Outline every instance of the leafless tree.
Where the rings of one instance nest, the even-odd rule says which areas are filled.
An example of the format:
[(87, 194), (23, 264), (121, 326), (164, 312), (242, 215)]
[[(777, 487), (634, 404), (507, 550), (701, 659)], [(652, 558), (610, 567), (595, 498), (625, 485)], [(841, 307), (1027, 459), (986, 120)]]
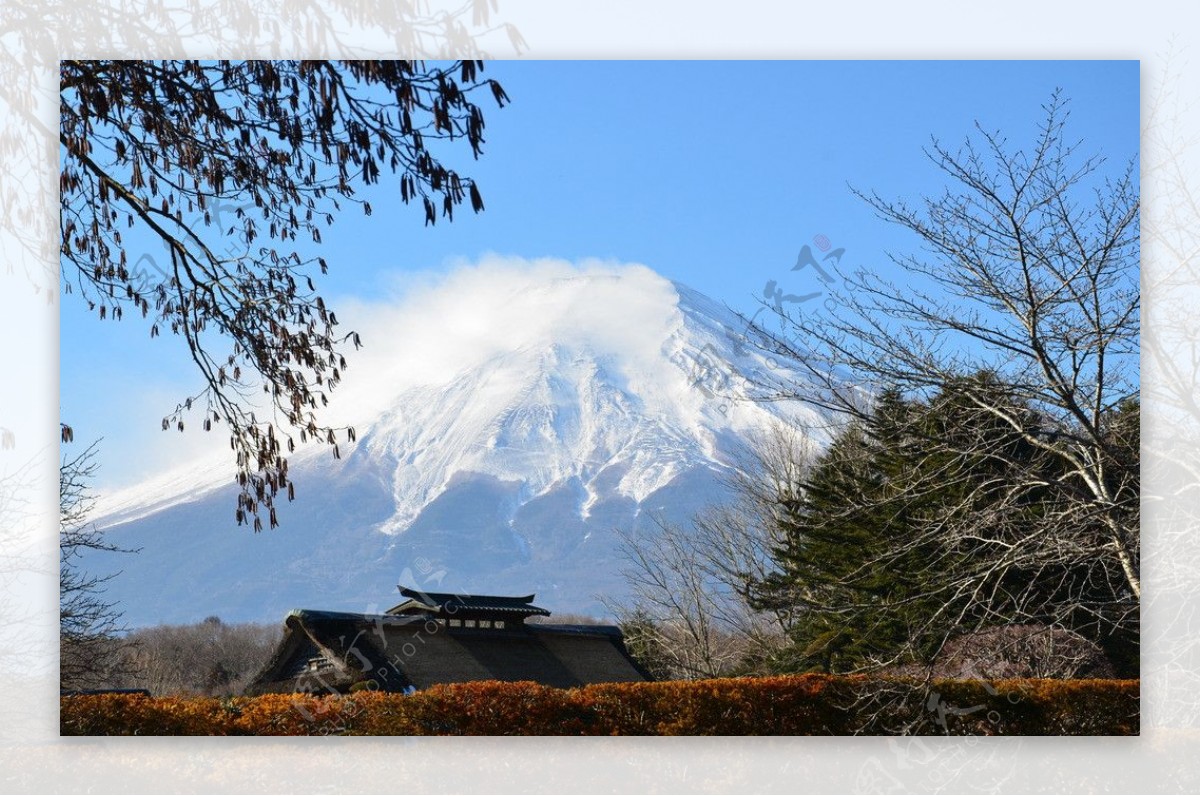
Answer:
[(683, 528), (664, 522), (657, 522), (657, 533), (641, 536), (621, 531), (622, 551), (628, 563), (623, 573), (632, 593), (627, 602), (610, 602), (607, 606), (624, 625), (636, 625), (645, 637), (630, 640), (656, 650), (670, 679), (688, 679), (717, 677), (730, 673), (742, 660), (744, 649), (730, 642), (729, 634), (723, 631), (733, 602), (706, 573), (700, 549)]
[(29, 563), (34, 557), (35, 546), (32, 542), (34, 535), (30, 529), (37, 527), (31, 497), (38, 494), (38, 472), (36, 459), (13, 463), (13, 451), (0, 448), (0, 626), (4, 632), (4, 640), (0, 647), (0, 665), (12, 671), (29, 669), (22, 657), (35, 642), (40, 622), (36, 612), (14, 587), (24, 573), (34, 568)]
[(127, 643), (122, 638), (127, 629), (115, 604), (104, 599), (104, 585), (119, 573), (99, 575), (83, 569), (81, 557), (88, 553), (103, 552), (133, 553), (108, 541), (89, 519), (94, 501), (89, 489), (98, 465), (95, 459), (98, 443), (94, 443), (76, 457), (64, 460), (60, 468), (60, 686), (68, 690), (98, 688), (129, 671), (128, 659), (122, 654)]
[(800, 429), (779, 425), (752, 439), (725, 480), (732, 500), (712, 506), (694, 516), (689, 527), (656, 521), (657, 532), (649, 534), (622, 533), (623, 575), (632, 590), (629, 601), (607, 601), (607, 605), (632, 632), (643, 636), (632, 640), (634, 646), (651, 648), (664, 675), (678, 680), (762, 671), (786, 643), (793, 610), (787, 606), (765, 611), (750, 607), (754, 590), (775, 568), (775, 548), (781, 541), (779, 516), (786, 499), (798, 489), (801, 478), (814, 453), (813, 436)]
[[(978, 128), (978, 137), (954, 152), (935, 140), (925, 154), (949, 181), (944, 194), (912, 203), (856, 191), (884, 219), (916, 234), (922, 253), (892, 257), (905, 281), (897, 282), (861, 268), (843, 273), (832, 312), (783, 316), (787, 334), (762, 333), (766, 343), (805, 366), (815, 389), (782, 383), (763, 385), (769, 396), (798, 398), (852, 418), (869, 419), (873, 396), (890, 387), (925, 400), (952, 387), (973, 419), (962, 433), (936, 435), (912, 429), (931, 463), (920, 479), (905, 485), (915, 502), (927, 491), (958, 483), (965, 487), (957, 501), (924, 518), (924, 526), (863, 566), (886, 567), (901, 557), (926, 553), (941, 606), (930, 619), (964, 632), (970, 614), (981, 605), (1002, 604), (1028, 620), (1078, 628), (1088, 614), (1101, 632), (1136, 632), (1140, 601), (1138, 440), (1139, 266), (1139, 198), (1136, 163), (1108, 174), (1101, 157), (1080, 157), (1066, 133), (1067, 104), (1055, 94), (1032, 146), (1014, 150), (1001, 135)], [(1046, 461), (1035, 469), (1014, 453), (1013, 439)], [(1003, 438), (970, 431), (998, 425), (1010, 434)], [(1019, 511), (1039, 494), (1044, 512)], [(975, 613), (976, 626), (989, 621)]]
[(128, 643), (121, 653), (127, 670), (105, 683), (110, 687), (148, 689), (153, 695), (202, 695), (225, 696), (239, 694), (266, 663), (278, 644), (281, 632), (278, 625), (250, 623), (228, 624), (213, 615), (198, 623), (187, 625), (164, 625), (138, 629), (129, 634)]
[[(827, 433), (829, 429), (816, 429), (778, 423), (751, 436), (732, 463), (732, 468), (722, 480), (732, 498), (708, 508), (695, 516), (691, 533), (701, 554), (700, 559), (704, 574), (728, 593), (736, 596), (736, 608), (731, 611), (729, 626), (746, 625), (747, 614), (755, 618), (749, 625), (762, 629), (761, 636), (769, 649), (777, 646), (779, 633), (789, 631), (794, 617), (793, 606), (781, 605), (767, 610), (765, 617), (747, 608), (755, 599), (757, 586), (778, 570), (777, 550), (784, 540), (782, 528), (787, 506), (798, 495), (809, 468), (819, 452), (817, 440)], [(754, 638), (758, 633), (745, 633)]]

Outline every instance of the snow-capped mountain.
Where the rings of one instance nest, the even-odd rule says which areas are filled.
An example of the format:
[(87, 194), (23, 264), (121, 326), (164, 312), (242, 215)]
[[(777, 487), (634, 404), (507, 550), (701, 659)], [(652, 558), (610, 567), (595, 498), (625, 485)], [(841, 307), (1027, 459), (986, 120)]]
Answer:
[(132, 625), (197, 620), (213, 614), (228, 620), (277, 620), (294, 607), (363, 610), (387, 608), (398, 582), (446, 592), (537, 594), (539, 603), (558, 611), (602, 612), (600, 597), (624, 592), (616, 529), (652, 534), (656, 517), (678, 522), (723, 496), (721, 478), (748, 437), (779, 422), (819, 425), (819, 418), (797, 405), (748, 401), (746, 385), (768, 377), (795, 378), (743, 338), (740, 318), (717, 302), (641, 267), (542, 265), (517, 271), (461, 273), (402, 310), (374, 311), (384, 325), (350, 397), (358, 412), (358, 442), (338, 461), (319, 449), (295, 457), (290, 468), (298, 499), (278, 510), (282, 528), (257, 535), (233, 522), (234, 493), (226, 470), (191, 469), (183, 476), (170, 474), (107, 499), (101, 524), (116, 543), (142, 551), (113, 561), (124, 571), (108, 585)]

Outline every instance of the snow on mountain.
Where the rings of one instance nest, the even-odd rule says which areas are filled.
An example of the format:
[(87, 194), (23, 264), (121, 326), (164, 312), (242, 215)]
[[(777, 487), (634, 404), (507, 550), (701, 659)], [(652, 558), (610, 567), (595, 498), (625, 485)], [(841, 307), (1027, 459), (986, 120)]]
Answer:
[(281, 529), (256, 535), (232, 523), (233, 491), (220, 464), (190, 465), (185, 476), (169, 474), (106, 499), (102, 522), (116, 542), (143, 550), (118, 562), (124, 572), (109, 585), (132, 624), (196, 620), (215, 613), (227, 619), (276, 620), (292, 607), (361, 610), (393, 600), (396, 582), (479, 593), (534, 592), (551, 609), (599, 613), (601, 596), (623, 592), (615, 528), (650, 533), (656, 516), (679, 522), (722, 495), (721, 481), (742, 441), (780, 421), (819, 427), (820, 417), (796, 405), (748, 401), (746, 386), (780, 367), (741, 337), (742, 320), (717, 302), (640, 266), (508, 262), (460, 270), (440, 283), (415, 292), (404, 308), (359, 306), (374, 343), (347, 376), (346, 416), (355, 420), (360, 439), (339, 462), (316, 449), (292, 460), (298, 500), (280, 509)]

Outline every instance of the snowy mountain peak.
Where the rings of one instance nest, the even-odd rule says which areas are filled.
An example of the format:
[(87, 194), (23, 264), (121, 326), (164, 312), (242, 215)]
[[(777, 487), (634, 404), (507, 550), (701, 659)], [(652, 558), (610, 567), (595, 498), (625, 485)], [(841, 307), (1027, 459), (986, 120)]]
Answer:
[[(318, 455), (296, 456), (291, 469), (298, 501), (280, 508), (281, 532), (314, 547), (281, 548), (270, 581), (285, 594), (316, 590), (329, 597), (304, 604), (352, 608), (374, 588), (386, 593), (409, 561), (423, 561), (467, 591), (492, 593), (537, 591), (565, 610), (595, 609), (594, 593), (618, 588), (614, 529), (639, 527), (663, 512), (679, 520), (721, 495), (720, 478), (747, 437), (782, 421), (812, 424), (816, 417), (800, 407), (745, 400), (745, 385), (763, 377), (768, 358), (745, 341), (738, 315), (707, 297), (639, 266), (585, 265), (546, 262), (464, 269), (426, 291), (416, 291), (403, 308), (359, 306), (369, 346), (347, 374), (342, 402), (360, 440), (339, 463)], [(255, 537), (232, 526), (230, 486), (179, 494), (179, 482), (167, 481), (126, 497), (124, 508), (107, 519), (145, 551), (164, 544), (163, 535), (194, 526), (198, 541), (222, 533), (222, 543), (245, 554)], [(252, 576), (244, 576), (237, 588), (263, 593)], [(214, 556), (200, 547), (198, 561)]]
[[(613, 274), (550, 280), (534, 289), (510, 293), (508, 309), (521, 316), (544, 311), (555, 317), (516, 348), (470, 365), (444, 384), (414, 386), (397, 393), (390, 408), (368, 427), (359, 446), (362, 454), (394, 465), (394, 494), (397, 510), (381, 530), (400, 533), (461, 473), (482, 474), (521, 485), (521, 501), (533, 499), (576, 478), (588, 495), (598, 480), (620, 469), (615, 492), (639, 503), (690, 467), (728, 465), (722, 439), (750, 428), (766, 426), (774, 416), (772, 409), (738, 398), (739, 379), (727, 378), (736, 368), (759, 367), (736, 334), (737, 315), (685, 286), (660, 280), (658, 317), (637, 308), (660, 336), (637, 337), (625, 352), (613, 346), (610, 329), (599, 342), (558, 310), (603, 290), (607, 301), (637, 307), (644, 299), (644, 273), (631, 278)], [(628, 327), (619, 312), (609, 324)]]

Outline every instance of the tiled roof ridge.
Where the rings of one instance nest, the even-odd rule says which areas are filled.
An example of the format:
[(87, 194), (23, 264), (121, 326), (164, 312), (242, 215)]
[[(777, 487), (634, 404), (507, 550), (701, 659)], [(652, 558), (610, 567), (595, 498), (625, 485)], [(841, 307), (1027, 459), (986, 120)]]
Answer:
[(402, 595), (409, 598), (416, 603), (443, 610), (452, 605), (462, 609), (495, 611), (531, 614), (550, 615), (551, 611), (532, 604), (535, 594), (524, 596), (478, 595), (422, 591), (402, 586), (398, 587)]

